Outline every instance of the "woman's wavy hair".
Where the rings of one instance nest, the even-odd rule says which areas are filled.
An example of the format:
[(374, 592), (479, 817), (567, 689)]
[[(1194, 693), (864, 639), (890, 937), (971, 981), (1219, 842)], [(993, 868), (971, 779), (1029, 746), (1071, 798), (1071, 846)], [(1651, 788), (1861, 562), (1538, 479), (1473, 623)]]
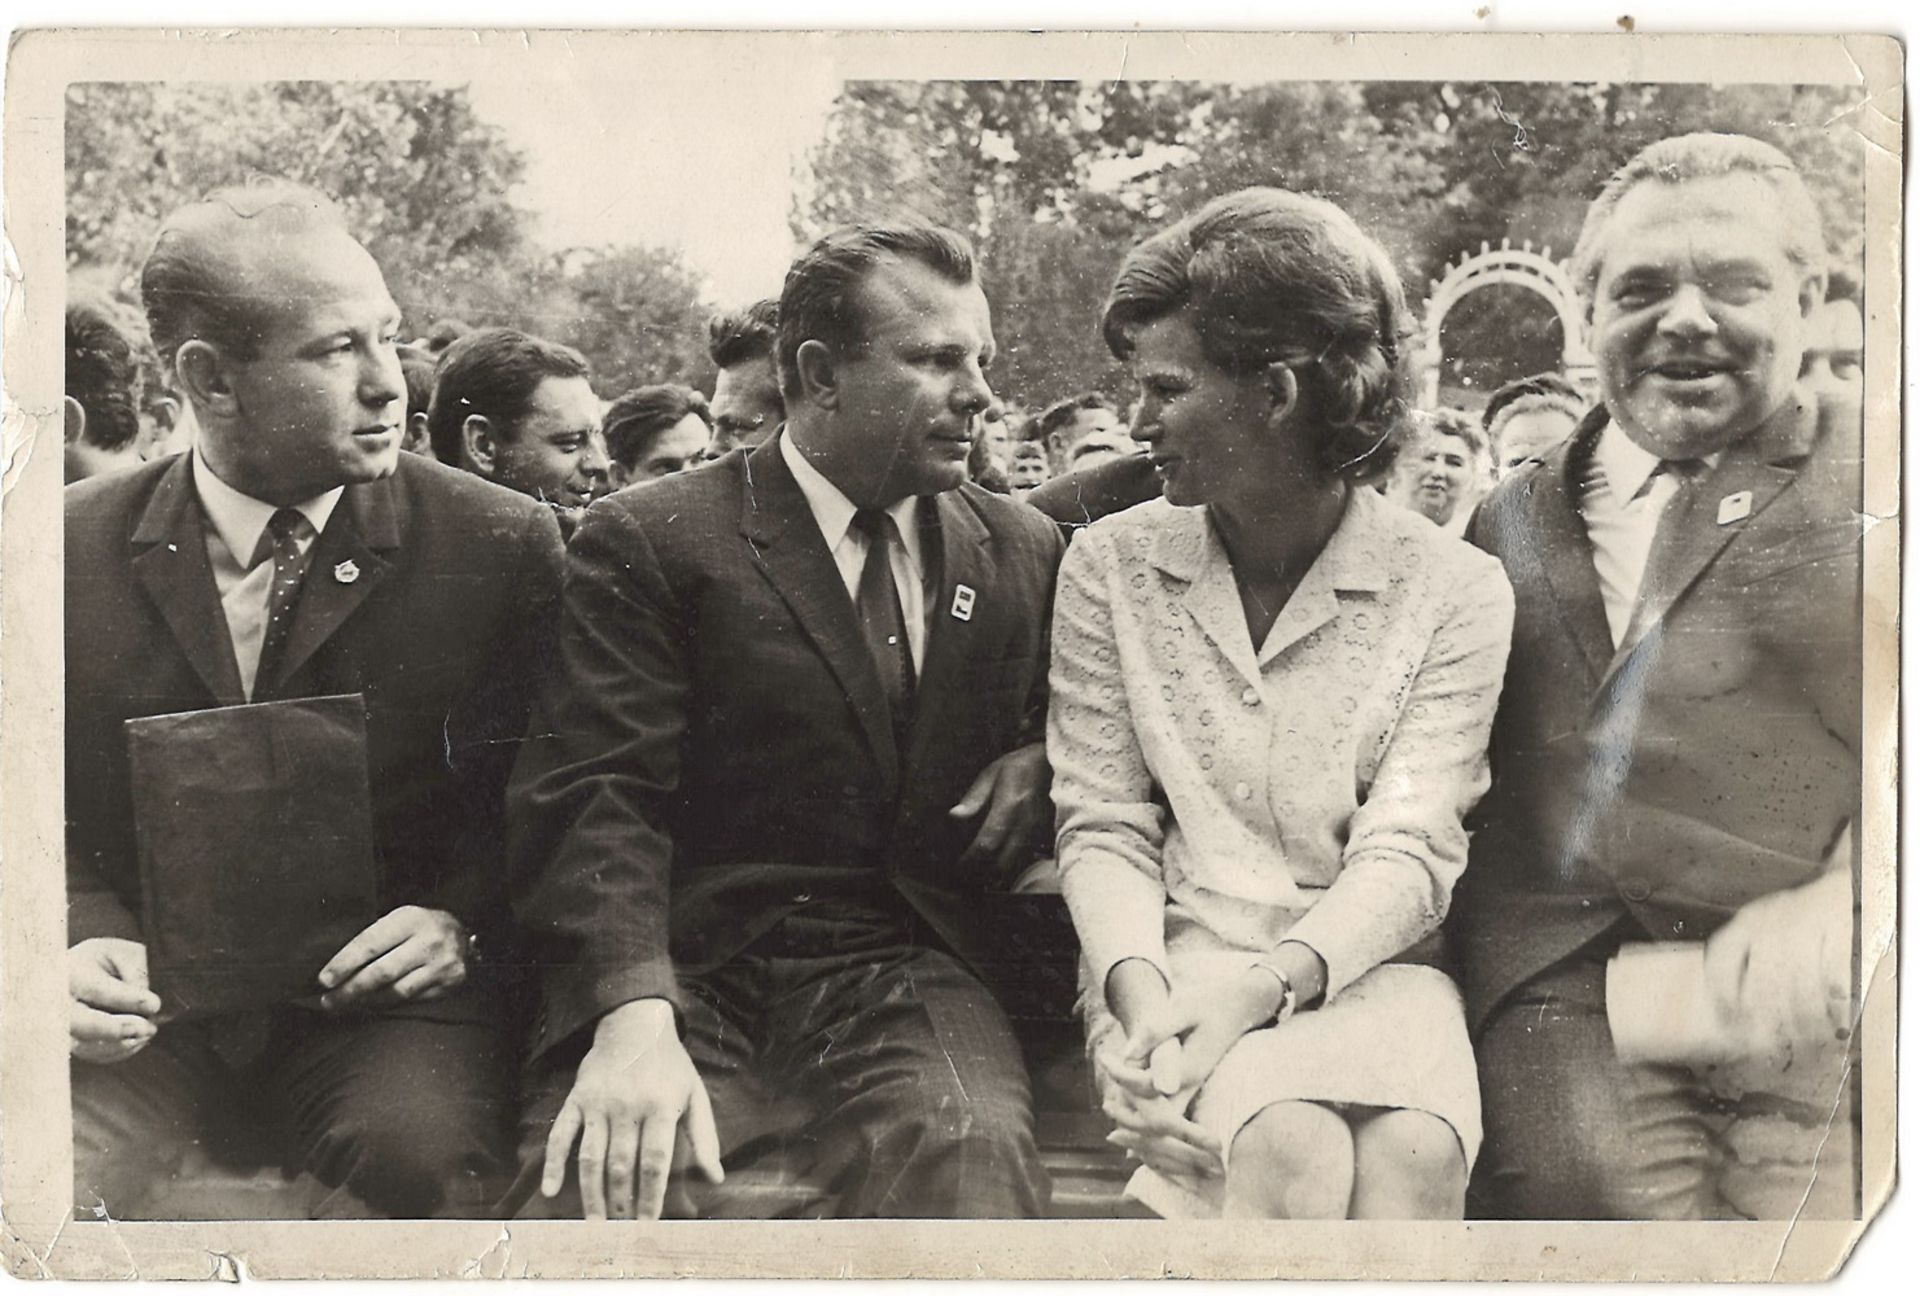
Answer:
[(1413, 332), (1400, 279), (1385, 251), (1342, 210), (1325, 200), (1274, 188), (1251, 188), (1215, 199), (1194, 214), (1137, 244), (1117, 273), (1102, 316), (1102, 334), (1117, 359), (1129, 358), (1138, 326), (1187, 310), (1207, 359), (1228, 372), (1250, 373), (1277, 361), (1291, 367), (1324, 431), (1319, 457), (1327, 472), (1356, 481), (1375, 479), (1387, 471), (1402, 438), (1407, 406), (1406, 344)]

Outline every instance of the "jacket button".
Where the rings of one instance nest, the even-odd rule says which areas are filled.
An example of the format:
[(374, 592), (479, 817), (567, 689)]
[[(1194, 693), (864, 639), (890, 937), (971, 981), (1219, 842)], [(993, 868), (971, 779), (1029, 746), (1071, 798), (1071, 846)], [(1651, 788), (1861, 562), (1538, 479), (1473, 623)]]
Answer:
[(1651, 894), (1651, 889), (1647, 882), (1638, 878), (1631, 878), (1623, 881), (1621, 885), (1621, 893), (1627, 900), (1637, 903), (1647, 901)]
[(1244, 704), (1250, 707), (1257, 706), (1260, 700), (1260, 696), (1257, 690), (1252, 687), (1247, 687), (1242, 694), (1242, 700)]
[(1241, 801), (1247, 801), (1252, 796), (1252, 790), (1249, 784), (1243, 781), (1236, 784), (1233, 790), (1234, 797)]

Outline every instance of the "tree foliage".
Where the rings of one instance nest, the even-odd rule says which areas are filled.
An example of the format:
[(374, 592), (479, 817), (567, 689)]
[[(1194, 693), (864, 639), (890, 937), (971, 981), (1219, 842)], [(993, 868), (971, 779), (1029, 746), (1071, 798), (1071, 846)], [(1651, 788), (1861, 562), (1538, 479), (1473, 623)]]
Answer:
[(499, 130), (476, 117), (462, 88), (415, 82), (78, 83), (70, 88), (66, 121), (67, 257), (70, 273), (112, 282), (122, 298), (133, 300), (138, 269), (164, 216), (218, 186), (268, 174), (307, 183), (339, 200), (353, 229), (381, 266), (411, 329), (451, 316), (476, 324), (510, 324), (580, 347), (595, 364), (597, 385), (608, 395), (643, 381), (698, 381), (709, 371), (701, 344), (707, 309), (697, 277), (671, 252), (638, 246), (555, 253), (531, 240), (532, 218), (512, 198), (526, 162)]
[[(1223, 85), (1182, 82), (866, 82), (844, 88), (795, 201), (793, 226), (803, 240), (842, 222), (905, 209), (960, 228), (976, 241), (1003, 355), (992, 376), (996, 387), (1030, 408), (1092, 385), (1123, 396), (1123, 375), (1098, 339), (1097, 316), (1112, 275), (1133, 241), (1220, 194), (1257, 183), (1314, 192), (1341, 205), (1382, 242), (1400, 267), (1416, 309), (1450, 259), (1503, 237), (1569, 254), (1588, 202), (1614, 168), (1654, 139), (1694, 130), (1734, 130), (1776, 142), (1799, 161), (1820, 200), (1835, 254), (1858, 254), (1862, 222), (1860, 144), (1843, 118), (1858, 98), (1842, 87), (1410, 82)], [(1513, 295), (1489, 294), (1485, 302), (1470, 298), (1445, 322), (1447, 396), (1463, 400), (1558, 353), (1560, 326), (1552, 311)]]

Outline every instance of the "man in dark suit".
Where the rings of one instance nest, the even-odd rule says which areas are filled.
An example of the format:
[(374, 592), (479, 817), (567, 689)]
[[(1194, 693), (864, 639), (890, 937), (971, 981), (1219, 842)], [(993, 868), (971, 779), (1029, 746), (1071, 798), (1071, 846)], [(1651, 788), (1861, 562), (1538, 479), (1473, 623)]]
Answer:
[(771, 1162), (821, 1192), (801, 1213), (862, 1216), (1029, 1216), (1045, 1202), (1020, 1054), (1001, 1010), (953, 950), (982, 936), (972, 900), (1028, 859), (1048, 813), (1041, 731), (1050, 595), (1061, 541), (1041, 516), (964, 482), (971, 423), (992, 397), (982, 375), (994, 352), (988, 310), (964, 239), (928, 225), (855, 227), (820, 241), (791, 268), (779, 307), (779, 356), (788, 422), (769, 442), (594, 505), (572, 542), (559, 675), (514, 778), (512, 851), (527, 880), (519, 911), (542, 962), (544, 994), (514, 1208), (601, 1217), (659, 1216), (671, 1168), (692, 1159), (706, 1174)]
[[(497, 1197), (510, 1126), (515, 1030), (500, 977), (484, 955), (509, 933), (498, 839), (506, 773), (556, 621), (562, 548), (552, 516), (535, 502), (399, 450), (405, 391), (394, 339), (399, 317), (378, 268), (322, 194), (280, 182), (219, 191), (165, 222), (141, 282), (156, 344), (192, 402), (201, 432), (191, 452), (73, 487), (66, 496), (67, 767), (74, 1121), (78, 1202), (120, 1217), (167, 1213), (166, 1184), (194, 1143), (219, 1143), (252, 1123), (247, 1096), (269, 1093), (295, 1143), (291, 1161), (320, 1183), (316, 1214), (476, 1214)], [(158, 1023), (165, 1008), (149, 987), (126, 719), (347, 692), (364, 695), (381, 916), (331, 958), (312, 988), (316, 1001), (250, 1014)]]
[(1824, 251), (1817, 211), (1788, 158), (1746, 137), (1694, 135), (1655, 143), (1615, 175), (1589, 213), (1573, 262), (1588, 304), (1603, 403), (1544, 462), (1516, 472), (1483, 506), (1469, 537), (1502, 558), (1517, 598), (1515, 642), (1493, 739), (1494, 773), (1453, 917), (1485, 1097), (1486, 1143), (1478, 1169), (1485, 1210), (1513, 1217), (1679, 1218), (1850, 1214), (1855, 1181), (1845, 1073), (1854, 914), (1850, 826), (1860, 803), (1859, 525), (1810, 465), (1817, 411), (1795, 384), (1808, 322), (1822, 302)]

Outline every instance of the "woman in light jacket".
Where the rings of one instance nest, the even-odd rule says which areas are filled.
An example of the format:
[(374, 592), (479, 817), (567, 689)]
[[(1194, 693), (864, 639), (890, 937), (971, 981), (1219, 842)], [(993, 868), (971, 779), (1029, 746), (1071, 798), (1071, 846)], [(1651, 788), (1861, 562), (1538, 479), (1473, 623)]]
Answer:
[(1256, 188), (1225, 197), (1138, 245), (1124, 261), (1105, 309), (1102, 330), (1143, 394), (1133, 433), (1153, 458), (1165, 497), (1094, 523), (1069, 548), (1057, 593), (1049, 737), (1063, 887), (1084, 949), (1089, 1038), (1115, 1139), (1144, 1161), (1130, 1191), (1162, 1214), (1310, 1218), (1459, 1218), (1480, 1129), (1476, 1073), (1455, 985), (1436, 968), (1396, 960), (1438, 928), (1467, 855), (1462, 818), (1487, 785), (1486, 750), (1511, 634), (1512, 598), (1499, 563), (1362, 485), (1387, 469), (1403, 407), (1404, 296), (1385, 253), (1334, 205), (1291, 192)]

